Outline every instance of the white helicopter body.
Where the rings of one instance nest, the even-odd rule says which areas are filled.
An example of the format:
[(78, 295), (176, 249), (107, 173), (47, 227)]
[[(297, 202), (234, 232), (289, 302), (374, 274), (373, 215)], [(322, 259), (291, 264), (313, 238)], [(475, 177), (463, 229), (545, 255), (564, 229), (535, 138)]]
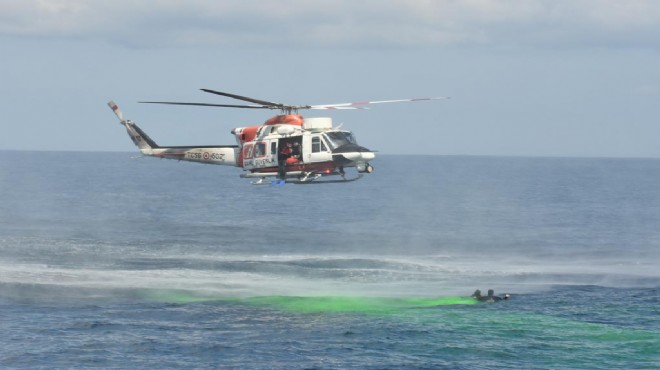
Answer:
[[(375, 158), (375, 152), (359, 145), (351, 132), (333, 126), (332, 119), (328, 117), (306, 118), (296, 113), (298, 109), (365, 109), (365, 105), (369, 104), (442, 99), (447, 98), (429, 98), (308, 106), (290, 106), (206, 89), (202, 91), (255, 103), (259, 105), (238, 105), (168, 102), (144, 102), (148, 103), (243, 108), (280, 109), (283, 114), (271, 118), (261, 125), (235, 128), (231, 131), (236, 140), (236, 145), (202, 146), (160, 146), (132, 121), (124, 119), (123, 115), (118, 106), (112, 100), (108, 103), (142, 154), (148, 156), (211, 164), (241, 167), (245, 172), (241, 177), (256, 178), (255, 184), (264, 184), (267, 177), (278, 177), (280, 182), (308, 183), (353, 181), (361, 178), (363, 173), (371, 173), (374, 167), (368, 162)], [(351, 178), (346, 178), (345, 168), (355, 168), (358, 176)], [(327, 176), (341, 176), (340, 180), (322, 180)]]

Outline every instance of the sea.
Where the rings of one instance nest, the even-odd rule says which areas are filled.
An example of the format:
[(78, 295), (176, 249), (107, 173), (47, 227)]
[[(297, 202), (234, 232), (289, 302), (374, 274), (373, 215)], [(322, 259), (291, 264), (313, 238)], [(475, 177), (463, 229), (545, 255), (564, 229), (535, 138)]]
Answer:
[[(252, 185), (237, 168), (138, 157), (132, 153), (17, 151), (0, 151), (0, 369), (217, 369), (660, 369), (660, 159), (568, 158), (379, 155), (372, 163), (376, 171), (355, 182), (322, 184)], [(509, 300), (482, 302), (470, 297), (476, 289), (510, 295)]]

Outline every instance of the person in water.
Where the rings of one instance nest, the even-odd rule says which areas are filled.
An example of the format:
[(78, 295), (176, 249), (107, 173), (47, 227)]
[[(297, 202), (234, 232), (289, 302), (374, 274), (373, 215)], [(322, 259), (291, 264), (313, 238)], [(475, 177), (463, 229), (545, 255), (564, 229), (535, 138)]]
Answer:
[(494, 291), (493, 289), (489, 289), (488, 292), (486, 299), (487, 302), (496, 302), (501, 300), (503, 299), (499, 297), (494, 295)]
[(478, 288), (472, 295), (471, 297), (473, 297), (476, 299), (481, 302), (490, 302), (488, 303), (496, 302), (502, 300), (506, 300), (510, 298), (510, 294), (506, 294), (502, 297), (496, 296), (494, 294), (494, 290), (489, 288), (487, 296), (482, 296), (481, 292)]

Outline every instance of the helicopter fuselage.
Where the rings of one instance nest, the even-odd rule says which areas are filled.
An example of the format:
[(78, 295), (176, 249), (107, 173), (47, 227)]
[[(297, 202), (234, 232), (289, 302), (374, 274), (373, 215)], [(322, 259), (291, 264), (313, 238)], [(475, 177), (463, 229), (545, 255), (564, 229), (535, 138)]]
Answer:
[[(352, 133), (332, 126), (332, 118), (304, 118), (299, 115), (281, 115), (273, 117), (261, 125), (235, 128), (230, 132), (236, 137), (237, 145), (207, 146), (160, 146), (132, 121), (124, 119), (115, 102), (107, 103), (115, 112), (134, 143), (140, 150), (143, 155), (148, 156), (209, 164), (236, 166), (243, 168), (245, 172), (241, 177), (258, 178), (260, 183), (267, 177), (292, 178), (301, 183), (311, 182), (324, 176), (340, 175), (345, 180), (344, 168), (355, 167), (359, 173), (370, 173), (374, 168), (367, 162), (375, 158), (374, 152), (358, 145)], [(288, 152), (282, 148), (290, 148)]]
[[(124, 119), (122, 113), (113, 101), (108, 104), (126, 128), (130, 137), (139, 148), (143, 155), (212, 164), (227, 165), (242, 167), (247, 172), (240, 176), (258, 178), (257, 184), (264, 183), (265, 177), (278, 176), (281, 184), (290, 179), (295, 183), (328, 182), (341, 182), (357, 180), (362, 177), (362, 173), (371, 173), (374, 169), (368, 162), (376, 157), (374, 151), (358, 145), (352, 133), (333, 127), (331, 118), (304, 118), (296, 113), (300, 110), (343, 110), (368, 109), (367, 105), (391, 103), (442, 100), (448, 97), (435, 97), (389, 100), (363, 101), (347, 103), (311, 105), (293, 105), (280, 103), (209, 89), (200, 89), (204, 92), (225, 97), (252, 104), (228, 104), (170, 101), (143, 101), (139, 103), (191, 106), (280, 110), (282, 114), (271, 118), (262, 125), (235, 128), (231, 131), (236, 137), (237, 145), (214, 146), (166, 147), (159, 146), (133, 122)], [(358, 173), (358, 177), (346, 179), (344, 169), (348, 167), (354, 167)], [(342, 180), (315, 181), (323, 177), (340, 175)]]
[[(333, 128), (331, 118), (303, 118), (297, 115), (282, 115), (271, 118), (263, 125), (232, 129), (241, 150), (238, 157), (237, 165), (250, 172), (242, 177), (258, 177), (271, 176), (277, 173), (283, 160), (285, 173), (296, 176), (307, 173), (326, 175), (337, 174), (343, 174), (346, 167), (356, 167), (359, 172), (371, 172), (372, 168), (367, 161), (375, 158), (374, 152), (358, 145), (351, 132)], [(283, 157), (281, 153), (287, 146), (293, 149), (293, 154)]]

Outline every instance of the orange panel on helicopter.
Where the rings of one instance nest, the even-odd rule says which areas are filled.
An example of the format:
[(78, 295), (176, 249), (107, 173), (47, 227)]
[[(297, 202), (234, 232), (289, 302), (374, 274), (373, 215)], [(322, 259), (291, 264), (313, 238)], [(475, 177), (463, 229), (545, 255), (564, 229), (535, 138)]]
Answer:
[(267, 120), (264, 124), (266, 125), (287, 124), (299, 126), (302, 126), (303, 122), (303, 117), (300, 115), (278, 115)]
[(248, 142), (253, 140), (256, 136), (258, 129), (262, 126), (249, 126), (251, 127), (246, 127), (242, 129), (241, 133), (240, 138), (242, 142)]

